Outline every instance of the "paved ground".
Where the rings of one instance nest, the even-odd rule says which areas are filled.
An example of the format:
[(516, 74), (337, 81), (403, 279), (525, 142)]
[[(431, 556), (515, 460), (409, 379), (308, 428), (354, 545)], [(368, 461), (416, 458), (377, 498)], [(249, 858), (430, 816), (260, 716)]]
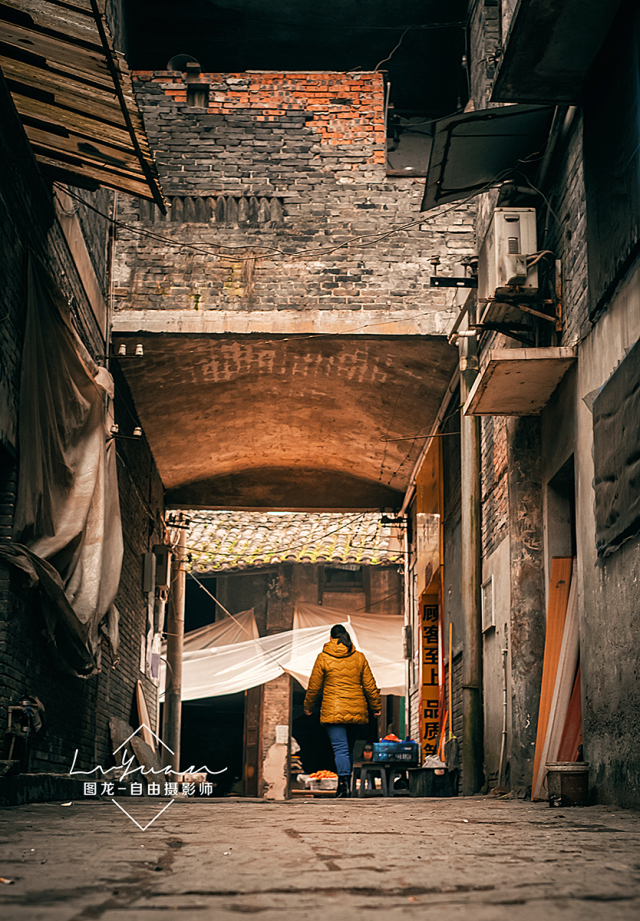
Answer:
[[(112, 803), (43, 804), (4, 809), (0, 815), (0, 875), (15, 882), (0, 886), (0, 916), (7, 921), (91, 921), (147, 921), (165, 919), (234, 919), (243, 914), (259, 914), (263, 921), (379, 918), (388, 921), (403, 918), (449, 921), (639, 920), (640, 916), (640, 814), (609, 807), (562, 809), (510, 800), (473, 799), (374, 799), (364, 800), (306, 800), (280, 804), (232, 800), (174, 803), (144, 832)], [(159, 801), (125, 800), (132, 815), (143, 827), (165, 804)]]

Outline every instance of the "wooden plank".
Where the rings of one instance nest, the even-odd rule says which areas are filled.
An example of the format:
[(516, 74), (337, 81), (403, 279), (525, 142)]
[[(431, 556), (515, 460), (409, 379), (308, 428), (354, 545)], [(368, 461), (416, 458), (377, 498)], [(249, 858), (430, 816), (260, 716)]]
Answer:
[(535, 792), (539, 787), (538, 780), (554, 691), (559, 658), (561, 649), (569, 595), (573, 562), (572, 558), (553, 558), (551, 562), (549, 597), (547, 617), (542, 681), (534, 761), (532, 789), (532, 800), (536, 799)]
[(538, 789), (533, 791), (537, 798), (547, 798), (543, 793), (546, 788), (547, 763), (559, 761), (558, 752), (574, 685), (579, 655), (578, 610), (578, 597), (576, 571), (576, 561), (574, 560), (569, 595), (552, 701), (547, 731), (540, 761), (540, 768), (538, 778)]
[(48, 151), (44, 152), (36, 149), (34, 153), (38, 162), (54, 171), (61, 171), (66, 174), (63, 181), (72, 184), (71, 175), (77, 177), (79, 185), (83, 179), (142, 198), (154, 200), (150, 188), (142, 175), (138, 178), (130, 174), (120, 174), (86, 163), (77, 163), (71, 164), (65, 160), (56, 158), (55, 152)]
[(155, 753), (156, 749), (155, 740), (151, 728), (151, 724), (148, 710), (141, 681), (137, 679), (136, 686), (136, 698), (139, 722), (142, 727), (141, 735), (146, 744), (150, 746)]
[[(44, 85), (46, 88), (46, 75), (54, 73), (74, 81), (80, 89), (84, 88), (85, 93), (91, 93), (97, 87), (102, 87), (103, 91), (115, 94), (113, 80), (110, 74), (106, 69), (103, 73), (94, 72), (90, 73), (82, 73), (70, 62), (58, 62), (36, 55), (36, 60), (40, 59), (43, 63), (41, 67), (35, 64), (26, 66), (33, 66), (35, 72), (39, 72), (45, 75)], [(3, 51), (3, 57), (7, 60), (11, 59), (17, 61), (17, 57), (9, 58), (13, 48), (5, 44)]]
[(39, 100), (13, 93), (12, 96), (18, 112), (21, 116), (30, 117), (44, 123), (57, 126), (67, 131), (84, 137), (94, 142), (100, 142), (107, 145), (115, 150), (119, 148), (125, 151), (130, 151), (133, 155), (133, 149), (129, 132), (123, 125), (117, 126), (97, 117), (92, 117), (68, 110)]
[(38, 55), (51, 62), (67, 67), (71, 73), (79, 73), (94, 79), (94, 75), (108, 78), (109, 83), (113, 84), (106, 62), (102, 48), (97, 46), (95, 50), (89, 50), (71, 41), (67, 42), (57, 38), (53, 38), (11, 23), (3, 22), (2, 27), (2, 41), (9, 46)]
[(26, 125), (25, 132), (30, 141), (37, 147), (46, 148), (54, 157), (56, 152), (66, 155), (67, 159), (71, 158), (117, 173), (143, 177), (138, 161), (132, 154), (123, 154), (115, 148), (109, 148), (102, 144), (72, 135), (65, 137), (41, 129)]
[(94, 16), (90, 7), (84, 10), (71, 9), (43, 0), (3, 0), (2, 4), (18, 11), (28, 16), (36, 27), (60, 33), (82, 41), (100, 44), (100, 39)]
[[(65, 10), (71, 8), (78, 12), (88, 13), (93, 15), (93, 8), (90, 0), (42, 0), (53, 9)], [(11, 7), (15, 7), (20, 0), (3, 0), (3, 5)], [(104, 6), (103, 0), (98, 0), (99, 6)]]
[(109, 88), (89, 87), (74, 76), (60, 73), (0, 55), (0, 66), (6, 78), (21, 84), (51, 93), (63, 104), (73, 105), (89, 113), (93, 110), (104, 109), (118, 114), (114, 120), (122, 120), (121, 107), (112, 84)]
[(572, 762), (577, 761), (579, 748), (583, 740), (581, 701), (581, 684), (580, 667), (578, 666), (573, 690), (568, 709), (562, 736), (556, 759), (561, 762)]

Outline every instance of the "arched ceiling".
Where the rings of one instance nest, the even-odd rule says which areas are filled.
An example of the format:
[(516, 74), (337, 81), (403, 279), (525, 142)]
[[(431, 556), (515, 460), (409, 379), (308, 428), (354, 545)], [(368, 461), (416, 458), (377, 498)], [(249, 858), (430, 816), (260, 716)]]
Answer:
[[(391, 338), (358, 336), (278, 338), (195, 336), (161, 334), (144, 338), (144, 357), (121, 362), (167, 492), (167, 504), (185, 507), (348, 509), (392, 507), (400, 506), (414, 464), (437, 413), (456, 363), (456, 352), (443, 337), (417, 336)], [(127, 337), (116, 337), (115, 348)]]

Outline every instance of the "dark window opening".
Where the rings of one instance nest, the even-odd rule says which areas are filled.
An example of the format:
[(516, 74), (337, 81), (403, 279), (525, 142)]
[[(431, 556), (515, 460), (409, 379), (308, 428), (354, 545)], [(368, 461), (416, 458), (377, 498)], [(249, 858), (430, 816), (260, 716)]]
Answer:
[(327, 566), (324, 570), (324, 591), (337, 591), (342, 592), (351, 590), (361, 592), (364, 588), (364, 580), (363, 569), (361, 566), (344, 564), (344, 566)]

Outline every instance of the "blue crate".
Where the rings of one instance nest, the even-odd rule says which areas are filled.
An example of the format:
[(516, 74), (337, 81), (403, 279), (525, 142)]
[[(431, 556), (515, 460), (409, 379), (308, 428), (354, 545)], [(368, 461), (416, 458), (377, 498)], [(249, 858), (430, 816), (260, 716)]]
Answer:
[(404, 742), (382, 741), (373, 743), (373, 756), (372, 761), (375, 763), (390, 763), (399, 764), (416, 765), (420, 763), (420, 753), (419, 744), (415, 742)]

